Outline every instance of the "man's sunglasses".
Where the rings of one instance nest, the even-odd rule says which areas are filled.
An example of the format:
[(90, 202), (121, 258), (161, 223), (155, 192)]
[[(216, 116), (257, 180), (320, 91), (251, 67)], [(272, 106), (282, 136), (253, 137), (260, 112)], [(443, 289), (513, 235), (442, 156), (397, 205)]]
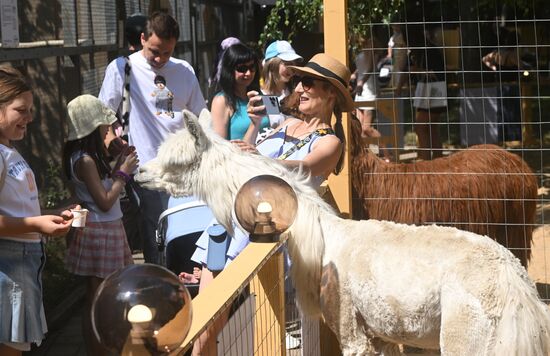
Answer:
[(251, 72), (255, 72), (256, 70), (256, 65), (255, 63), (250, 65), (241, 64), (236, 66), (235, 69), (237, 72), (245, 74), (249, 69)]
[(310, 90), (314, 85), (315, 81), (325, 81), (324, 79), (308, 76), (296, 76), (293, 78), (294, 84), (294, 86), (298, 85), (301, 81), (303, 89), (306, 91)]

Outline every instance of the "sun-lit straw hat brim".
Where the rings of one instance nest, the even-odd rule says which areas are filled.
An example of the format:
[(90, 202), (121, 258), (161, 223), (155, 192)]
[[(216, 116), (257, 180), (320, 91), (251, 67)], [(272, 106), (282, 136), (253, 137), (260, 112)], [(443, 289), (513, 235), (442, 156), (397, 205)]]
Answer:
[(293, 70), (295, 74), (302, 75), (309, 75), (329, 81), (338, 91), (339, 106), (342, 111), (349, 112), (355, 110), (354, 101), (348, 89), (348, 86), (351, 74), (348, 68), (336, 59), (328, 55), (323, 53), (315, 55), (305, 66), (288, 66)]
[(98, 127), (102, 125), (111, 125), (117, 120), (115, 112), (107, 107), (97, 98), (91, 95), (85, 94), (86, 95), (81, 95), (70, 101), (67, 106), (68, 114), (68, 135), (67, 140), (71, 141), (83, 138), (87, 136), (91, 133)]

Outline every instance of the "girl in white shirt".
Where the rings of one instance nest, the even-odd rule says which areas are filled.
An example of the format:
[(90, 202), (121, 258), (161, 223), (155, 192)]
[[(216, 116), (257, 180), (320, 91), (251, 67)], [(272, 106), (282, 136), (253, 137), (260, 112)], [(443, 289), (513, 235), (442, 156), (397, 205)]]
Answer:
[(0, 66), (0, 73), (0, 294), (0, 355), (21, 355), (23, 351), (30, 350), (31, 343), (40, 344), (47, 329), (42, 298), (42, 287), (41, 274), (45, 259), (44, 250), (41, 235), (62, 236), (70, 229), (73, 214), (67, 210), (58, 215), (41, 215), (36, 184), (33, 172), (27, 163), (12, 145), (12, 141), (21, 140), (24, 136), (28, 125), (32, 120), (33, 97), (30, 86), (20, 72), (10, 67)]

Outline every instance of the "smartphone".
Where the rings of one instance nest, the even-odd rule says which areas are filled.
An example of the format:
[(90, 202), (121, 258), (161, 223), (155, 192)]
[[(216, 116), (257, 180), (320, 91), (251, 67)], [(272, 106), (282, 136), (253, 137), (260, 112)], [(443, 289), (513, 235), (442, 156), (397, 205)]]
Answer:
[(266, 109), (266, 114), (269, 115), (276, 115), (281, 113), (279, 100), (277, 96), (267, 95), (260, 95), (262, 99), (262, 105), (264, 105)]

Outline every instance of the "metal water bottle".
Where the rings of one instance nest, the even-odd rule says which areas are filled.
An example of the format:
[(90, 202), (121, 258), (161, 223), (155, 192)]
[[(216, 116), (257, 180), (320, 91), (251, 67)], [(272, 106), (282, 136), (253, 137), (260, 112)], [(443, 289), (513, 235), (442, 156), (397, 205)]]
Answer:
[(226, 261), (227, 255), (227, 251), (229, 247), (230, 239), (227, 235), (227, 231), (225, 229), (222, 225), (213, 225), (207, 229), (207, 233), (209, 234), (209, 238), (207, 256), (207, 268), (211, 271), (220, 271), (224, 269)]

